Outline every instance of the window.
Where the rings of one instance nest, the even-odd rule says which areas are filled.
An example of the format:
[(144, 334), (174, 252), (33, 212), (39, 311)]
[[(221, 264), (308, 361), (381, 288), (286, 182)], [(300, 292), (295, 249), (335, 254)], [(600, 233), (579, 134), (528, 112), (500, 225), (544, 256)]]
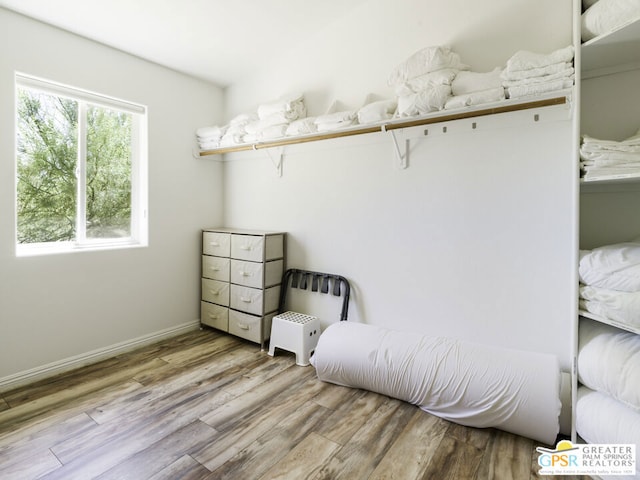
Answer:
[(16, 209), (16, 239), (18, 256), (91, 248), (105, 248), (147, 245), (146, 107), (19, 74), (16, 77)]

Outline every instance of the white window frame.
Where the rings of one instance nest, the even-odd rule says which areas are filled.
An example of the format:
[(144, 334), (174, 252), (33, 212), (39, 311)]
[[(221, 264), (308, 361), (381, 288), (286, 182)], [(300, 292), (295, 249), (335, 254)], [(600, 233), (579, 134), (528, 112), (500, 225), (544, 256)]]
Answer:
[[(93, 250), (120, 248), (143, 247), (148, 245), (148, 156), (147, 107), (145, 106), (16, 72), (15, 77), (15, 89), (16, 109), (15, 116), (17, 120), (17, 108), (18, 88), (26, 88), (78, 101), (80, 111), (78, 117), (78, 160), (76, 174), (78, 179), (77, 186), (76, 238), (72, 241), (62, 242), (49, 242), (21, 244), (17, 240), (17, 200), (15, 212), (15, 234), (16, 256), (27, 256)], [(133, 114), (132, 119), (131, 198), (131, 235), (127, 237), (107, 239), (86, 239), (86, 109), (88, 104)], [(17, 199), (17, 140), (16, 143), (16, 170), (14, 191)]]

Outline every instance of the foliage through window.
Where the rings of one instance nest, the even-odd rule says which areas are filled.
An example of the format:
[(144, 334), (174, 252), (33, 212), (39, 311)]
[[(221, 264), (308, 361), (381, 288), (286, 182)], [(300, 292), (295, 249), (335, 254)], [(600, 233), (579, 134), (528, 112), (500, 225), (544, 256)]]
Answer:
[(146, 115), (144, 107), (28, 77), (19, 74), (16, 78), (17, 130), (17, 235), (18, 253), (30, 246), (63, 248), (97, 247), (146, 243), (146, 190), (145, 133)]

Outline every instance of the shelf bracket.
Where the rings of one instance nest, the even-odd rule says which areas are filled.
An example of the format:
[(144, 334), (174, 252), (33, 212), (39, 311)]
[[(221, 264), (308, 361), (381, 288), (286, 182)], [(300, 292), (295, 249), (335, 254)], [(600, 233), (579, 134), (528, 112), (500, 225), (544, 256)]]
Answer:
[(408, 167), (408, 163), (410, 140), (408, 139), (405, 140), (405, 146), (404, 155), (401, 151), (396, 134), (396, 130), (387, 130), (383, 124), (382, 131), (388, 131), (391, 135), (397, 160), (399, 165), (400, 169), (405, 169)]
[[(265, 149), (267, 155), (276, 169), (276, 173), (278, 177), (282, 177), (283, 169), (284, 146), (277, 147), (271, 147)], [(272, 156), (271, 150), (274, 151)]]

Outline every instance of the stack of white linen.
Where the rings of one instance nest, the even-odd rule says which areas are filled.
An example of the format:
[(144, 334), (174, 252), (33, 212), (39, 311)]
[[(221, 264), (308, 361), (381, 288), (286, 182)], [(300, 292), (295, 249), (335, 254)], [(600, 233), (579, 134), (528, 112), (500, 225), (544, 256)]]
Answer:
[(517, 98), (560, 90), (571, 87), (574, 81), (574, 69), (572, 63), (575, 51), (571, 45), (547, 54), (540, 54), (522, 50), (517, 52), (507, 61), (507, 65), (501, 75), (506, 92), (508, 98)]
[(583, 134), (580, 150), (581, 165), (584, 180), (598, 180), (633, 174), (640, 174), (640, 129), (634, 135), (622, 141), (602, 140), (591, 137)]
[(629, 242), (608, 245), (592, 249), (580, 251), (579, 271), (580, 289), (579, 287), (580, 308), (595, 315), (606, 318), (616, 324), (629, 328), (640, 329), (640, 238)]
[(231, 120), (223, 136), (220, 141), (220, 146), (222, 147), (231, 146), (244, 143), (244, 138), (247, 133), (245, 128), (248, 124), (258, 120), (257, 114), (253, 113), (245, 113), (238, 115)]
[(451, 109), (488, 103), (503, 100), (505, 99), (505, 91), (503, 86), (501, 77), (502, 69), (497, 66), (494, 70), (484, 73), (469, 71), (461, 71), (457, 73), (451, 85), (452, 97), (448, 99), (445, 105), (445, 109)]
[(227, 127), (213, 126), (207, 127), (201, 127), (196, 130), (196, 137), (198, 145), (200, 150), (206, 150), (218, 148), (222, 137), (226, 131)]
[(290, 123), (306, 116), (306, 108), (302, 94), (295, 94), (293, 95), (288, 95), (274, 102), (260, 105), (257, 110), (258, 119), (249, 123), (245, 126), (246, 134), (243, 139), (245, 143), (252, 143), (263, 140), (267, 140), (284, 137)]
[(452, 94), (451, 85), (459, 70), (466, 70), (470, 68), (461, 62), (459, 55), (446, 46), (431, 46), (419, 50), (395, 68), (388, 77), (388, 85), (393, 87), (398, 98), (396, 115), (400, 117), (419, 115), (443, 109), (446, 102)]

